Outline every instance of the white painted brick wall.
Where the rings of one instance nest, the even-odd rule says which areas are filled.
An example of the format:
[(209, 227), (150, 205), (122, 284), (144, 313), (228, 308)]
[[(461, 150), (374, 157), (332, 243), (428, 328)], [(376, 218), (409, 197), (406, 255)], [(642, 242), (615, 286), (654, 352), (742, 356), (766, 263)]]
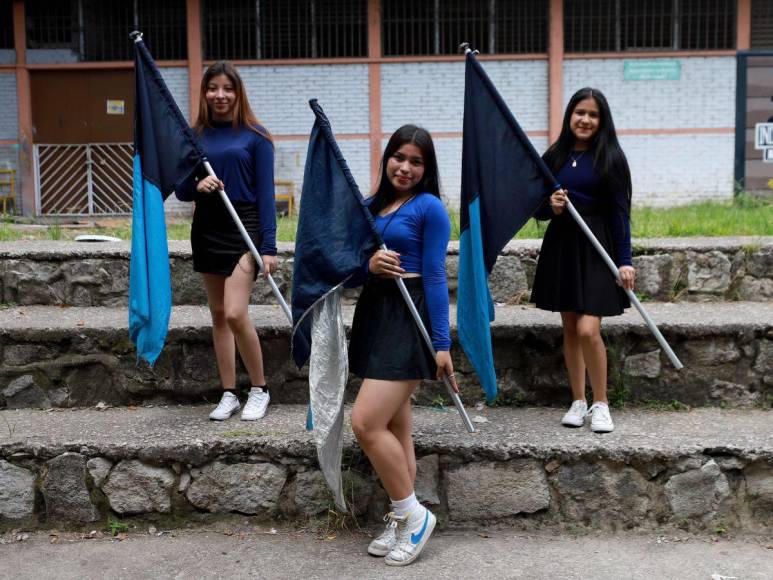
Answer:
[(15, 49), (0, 49), (0, 64), (7, 65), (11, 65), (15, 64), (16, 60), (16, 53)]
[(633, 201), (634, 205), (665, 206), (681, 205), (701, 201), (729, 201), (733, 198), (734, 180), (734, 134), (718, 134), (714, 135), (678, 135), (622, 136), (621, 141), (631, 168), (633, 184)]
[(689, 57), (676, 59), (681, 63), (681, 79), (674, 81), (624, 81), (623, 76), (625, 59), (602, 59), (570, 60), (564, 61), (564, 104), (580, 88), (588, 86), (600, 89), (609, 101), (617, 129), (636, 128), (662, 129), (708, 127), (735, 127), (736, 62), (734, 57)]
[[(448, 63), (399, 63), (382, 65), (382, 127), (385, 132), (391, 132), (406, 123), (416, 123), (432, 131), (452, 132), (462, 130), (464, 91), (464, 61), (460, 58), (460, 62)], [(547, 63), (543, 61), (487, 61), (482, 65), (525, 131), (545, 131), (548, 127)]]
[(0, 73), (0, 103), (2, 103), (2, 107), (0, 107), (0, 139), (13, 140), (18, 139), (18, 105), (16, 75), (12, 72), (7, 73)]
[(336, 133), (369, 133), (369, 94), (367, 65), (303, 65), (299, 66), (245, 66), (239, 67), (254, 112), (273, 134), (309, 135), (314, 121), (314, 116), (308, 105), (308, 99), (317, 98), (326, 113)]
[(47, 64), (70, 63), (75, 63), (79, 62), (79, 56), (77, 51), (69, 49), (26, 49), (26, 61), (30, 64)]
[(188, 71), (186, 67), (158, 67), (165, 82), (183, 115), (190, 122), (189, 115)]
[[(293, 180), (296, 185), (296, 201), (299, 201), (302, 188), (308, 145), (308, 140), (298, 141), (280, 141), (275, 143), (275, 180)], [(363, 196), (367, 196), (370, 188), (370, 164), (369, 140), (347, 140), (337, 141)]]

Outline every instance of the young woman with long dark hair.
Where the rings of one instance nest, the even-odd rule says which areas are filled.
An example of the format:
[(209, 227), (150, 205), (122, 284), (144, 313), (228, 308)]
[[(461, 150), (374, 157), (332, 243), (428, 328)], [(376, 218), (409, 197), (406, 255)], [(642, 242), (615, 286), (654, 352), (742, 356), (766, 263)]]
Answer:
[[(562, 319), (564, 354), (574, 403), (561, 420), (564, 426), (581, 427), (589, 414), (593, 432), (611, 432), (614, 428), (607, 400), (607, 356), (600, 330), (602, 317), (620, 315), (631, 303), (606, 265), (565, 208), (567, 199), (571, 201), (593, 233), (618, 266), (620, 278), (625, 288), (634, 289), (635, 272), (631, 259), (630, 216), (632, 188), (629, 166), (618, 141), (608, 102), (598, 89), (583, 88), (572, 96), (567, 107), (558, 140), (549, 147), (543, 158), (565, 189), (554, 192), (537, 214), (537, 219), (551, 219), (542, 242), (531, 299), (541, 309), (560, 312)], [(585, 392), (586, 369), (590, 379), (594, 403), (588, 410)]]
[[(368, 278), (356, 307), (349, 346), (350, 369), (363, 380), (351, 414), (353, 431), (392, 501), (385, 532), (369, 544), (368, 553), (385, 557), (386, 564), (394, 566), (408, 565), (418, 557), (435, 526), (436, 517), (418, 502), (414, 493), (416, 462), (412, 436), (411, 395), (422, 379), (440, 379), (446, 373), (456, 388), (450, 352), (449, 303), (445, 264), (447, 246), (450, 236), (450, 221), (439, 196), (439, 178), (434, 146), (429, 132), (413, 125), (404, 125), (392, 135), (383, 154), (380, 180), (376, 193), (369, 201), (369, 207), (389, 251), (376, 251), (367, 263)], [(436, 358), (432, 357), (399, 291), (395, 278), (402, 278), (431, 336)]]
[(241, 408), (236, 389), (236, 347), (249, 374), (251, 385), (247, 402), (241, 416), (244, 421), (263, 418), (269, 402), (260, 343), (254, 326), (248, 316), (249, 297), (259, 269), (218, 192), (223, 187), (262, 258), (265, 278), (277, 269), (276, 226), (274, 191), (274, 150), (270, 135), (252, 112), (241, 77), (231, 63), (220, 61), (207, 68), (201, 83), (199, 112), (194, 127), (217, 178), (202, 174), (196, 176), (177, 193), (179, 200), (196, 201), (191, 234), (194, 271), (202, 273), (212, 320), (214, 349), (224, 393), (219, 403), (209, 416), (213, 420), (227, 420)]

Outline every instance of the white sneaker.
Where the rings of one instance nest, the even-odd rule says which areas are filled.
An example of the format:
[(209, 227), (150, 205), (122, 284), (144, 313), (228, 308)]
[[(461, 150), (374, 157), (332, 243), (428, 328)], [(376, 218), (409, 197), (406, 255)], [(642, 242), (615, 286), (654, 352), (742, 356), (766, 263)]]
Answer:
[(210, 413), (209, 418), (211, 420), (223, 421), (228, 419), (237, 412), (238, 412), (241, 407), (237, 397), (232, 392), (224, 392), (220, 401), (216, 408)]
[(394, 548), (397, 539), (396, 532), (397, 522), (389, 516), (391, 514), (386, 514), (383, 520), (387, 522), (384, 532), (379, 536), (370, 542), (367, 550), (370, 555), (384, 557)]
[(608, 405), (604, 404), (594, 403), (588, 411), (591, 416), (591, 431), (599, 433), (606, 433), (614, 431), (614, 425), (610, 413)]
[(582, 427), (584, 424), (585, 418), (588, 412), (587, 402), (583, 400), (575, 400), (572, 404), (570, 408), (563, 417), (561, 421), (562, 425), (572, 427)]
[(425, 507), (421, 506), (409, 515), (401, 518), (391, 513), (390, 518), (395, 520), (397, 525), (396, 532), (396, 543), (392, 550), (386, 555), (385, 564), (392, 566), (405, 566), (413, 562), (419, 555), (433, 531), (436, 524), (436, 517)]
[(246, 421), (251, 421), (258, 420), (264, 417), (270, 400), (269, 393), (257, 388), (251, 388), (248, 399), (242, 413), (241, 420)]

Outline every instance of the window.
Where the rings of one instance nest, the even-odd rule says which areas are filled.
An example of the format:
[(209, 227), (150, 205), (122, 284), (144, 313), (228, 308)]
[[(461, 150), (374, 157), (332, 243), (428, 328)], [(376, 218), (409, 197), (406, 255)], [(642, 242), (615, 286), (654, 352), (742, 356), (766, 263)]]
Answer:
[(141, 30), (145, 35), (144, 39), (155, 58), (159, 60), (185, 59), (187, 54), (185, 0), (126, 0), (118, 2), (105, 2), (101, 0), (65, 0), (57, 2), (48, 2), (44, 0), (28, 0), (25, 5), (28, 49), (69, 49), (77, 54), (78, 60), (93, 61), (132, 60), (133, 49), (129, 34), (132, 30)]
[(204, 53), (206, 59), (277, 59), (310, 58), (367, 57), (367, 0), (204, 0)]
[(14, 49), (13, 15), (12, 0), (0, 0), (0, 49)]
[(547, 51), (548, 2), (541, 0), (451, 0), (418, 2), (413, 0), (382, 0), (382, 26), (383, 52), (385, 56), (438, 55), (458, 54), (460, 44), (466, 42), (483, 54), (542, 53)]
[(773, 4), (768, 0), (752, 0), (752, 7), (751, 44), (751, 49), (765, 49), (769, 50), (773, 49)]
[(674, 50), (726, 50), (735, 48), (736, 0), (565, 0), (565, 47), (567, 52), (592, 52)]

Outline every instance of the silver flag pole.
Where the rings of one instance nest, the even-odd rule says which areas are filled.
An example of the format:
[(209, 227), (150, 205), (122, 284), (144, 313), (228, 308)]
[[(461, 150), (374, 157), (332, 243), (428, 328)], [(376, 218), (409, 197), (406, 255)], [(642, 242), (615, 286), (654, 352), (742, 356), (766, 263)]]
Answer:
[[(402, 278), (396, 278), (397, 285), (418, 327), (423, 338), (433, 357), (436, 358), (436, 352), (433, 346), (428, 332), (414, 303), (409, 294)], [(470, 419), (458, 394), (453, 388), (447, 375), (443, 375), (443, 381), (452, 400), (457, 409), (468, 432), (472, 434), (476, 432), (475, 426)], [(387, 250), (386, 244), (382, 244), (380, 248), (383, 250)]]
[[(636, 308), (668, 357), (673, 365), (677, 370), (681, 370), (683, 365), (670, 346), (633, 291), (623, 286), (623, 287), (631, 302)], [(619, 273), (619, 269), (587, 225), (569, 199), (566, 199), (566, 206), (572, 217), (600, 255), (618, 282), (622, 284)]]
[[(234, 221), (257, 264), (261, 273), (264, 271), (264, 263), (256, 248), (223, 188), (218, 188), (218, 192), (228, 211)], [(267, 280), (277, 300), (292, 326), (293, 322), (291, 311), (278, 288), (271, 274), (268, 274)], [(203, 164), (209, 175), (216, 178), (218, 178), (208, 160), (204, 160)]]

